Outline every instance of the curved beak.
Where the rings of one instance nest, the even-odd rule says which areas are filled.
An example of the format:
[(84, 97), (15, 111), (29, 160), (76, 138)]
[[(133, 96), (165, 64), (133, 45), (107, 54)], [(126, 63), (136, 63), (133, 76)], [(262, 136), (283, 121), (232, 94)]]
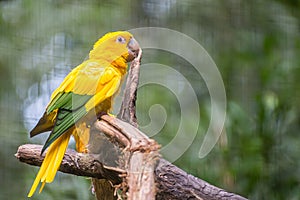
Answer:
[(138, 56), (139, 51), (140, 47), (137, 41), (132, 37), (129, 41), (127, 45), (127, 47), (129, 55), (127, 58), (127, 62), (130, 62), (131, 61)]

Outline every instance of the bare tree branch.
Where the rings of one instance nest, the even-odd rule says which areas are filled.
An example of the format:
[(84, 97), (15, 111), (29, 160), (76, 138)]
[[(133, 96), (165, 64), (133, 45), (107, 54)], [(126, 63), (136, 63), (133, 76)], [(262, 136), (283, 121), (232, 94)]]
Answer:
[(161, 200), (172, 199), (176, 200), (189, 199), (218, 200), (245, 200), (247, 199), (239, 195), (233, 193), (227, 192), (225, 190), (212, 185), (202, 180), (187, 173), (174, 165), (163, 159), (160, 159), (155, 171), (156, 182), (158, 190), (156, 199)]
[(137, 58), (133, 60), (130, 66), (130, 70), (129, 71), (124, 94), (120, 110), (118, 115), (117, 116), (118, 118), (123, 120), (127, 122), (136, 127), (137, 127), (136, 108), (135, 110), (136, 102), (137, 90), (139, 81), (139, 77), (140, 63), (142, 55), (142, 51), (140, 48), (139, 53), (139, 54)]
[[(107, 179), (114, 184), (119, 184), (122, 180), (120, 177), (121, 174), (125, 174), (126, 172), (121, 170), (117, 170), (113, 168), (106, 167), (101, 163), (91, 154), (87, 154), (79, 153), (71, 149), (67, 149), (60, 167), (59, 171), (70, 174), (101, 179)], [(16, 155), (15, 153), (16, 158), (25, 163), (36, 166), (41, 166), (44, 156), (41, 156), (40, 153), (42, 149), (42, 145), (27, 144), (19, 146)]]
[[(185, 172), (167, 161), (163, 159), (159, 159), (158, 165), (156, 167), (155, 172), (155, 176), (157, 191), (156, 199), (161, 200), (170, 199), (174, 200), (191, 199), (216, 200), (247, 200), (245, 198), (233, 193), (227, 192), (224, 190), (208, 183)], [(119, 176), (120, 175), (124, 176), (126, 172), (122, 170), (107, 167), (95, 160), (93, 155), (78, 153), (76, 151), (68, 149), (59, 170), (65, 173), (102, 179), (104, 178), (115, 184), (120, 184), (122, 181)], [(41, 145), (26, 144), (19, 147), (19, 148), (15, 156), (21, 161), (31, 165), (40, 166), (43, 160), (40, 154), (42, 147)]]

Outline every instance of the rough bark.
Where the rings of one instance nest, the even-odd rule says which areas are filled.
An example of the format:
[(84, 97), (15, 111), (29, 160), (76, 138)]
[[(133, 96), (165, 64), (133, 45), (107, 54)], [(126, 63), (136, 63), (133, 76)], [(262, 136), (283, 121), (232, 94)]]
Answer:
[[(192, 199), (215, 200), (246, 200), (246, 198), (233, 193), (227, 192), (224, 190), (208, 183), (187, 173), (160, 157), (158, 164), (155, 169), (155, 176), (157, 191), (156, 199), (166, 200), (170, 199), (175, 200)], [(93, 155), (82, 154), (72, 150), (68, 149), (59, 170), (65, 173), (73, 174), (79, 176), (84, 176), (102, 179), (104, 178), (116, 185), (121, 184), (122, 180), (119, 176), (125, 176), (127, 172), (116, 168), (111, 168), (103, 165), (96, 160), (95, 160)], [(40, 166), (43, 160), (40, 154), (42, 147), (41, 145), (26, 144), (19, 147), (16, 156), (20, 161), (31, 165)]]
[(163, 159), (160, 159), (157, 168), (156, 166), (155, 174), (158, 192), (157, 193), (156, 199), (161, 200), (190, 199), (188, 200), (196, 199), (201, 200), (199, 199), (206, 200), (245, 200), (247, 199), (239, 195), (233, 193), (227, 192), (225, 190), (212, 185), (202, 180), (187, 173), (174, 165)]
[[(123, 180), (120, 178), (120, 174), (125, 174), (125, 171), (119, 170), (105, 166), (96, 159), (93, 154), (87, 154), (79, 153), (71, 149), (67, 149), (60, 167), (59, 171), (70, 174), (101, 179), (106, 179), (114, 184), (118, 184)], [(41, 145), (30, 144), (20, 145), (15, 155), (17, 159), (22, 162), (32, 165), (37, 166), (41, 166), (44, 156), (40, 154), (42, 147)]]

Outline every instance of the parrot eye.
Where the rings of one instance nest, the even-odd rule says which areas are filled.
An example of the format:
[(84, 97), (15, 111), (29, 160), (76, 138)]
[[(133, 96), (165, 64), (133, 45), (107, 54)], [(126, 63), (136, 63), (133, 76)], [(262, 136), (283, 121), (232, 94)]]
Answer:
[(124, 44), (126, 41), (126, 39), (120, 36), (117, 38), (117, 42)]

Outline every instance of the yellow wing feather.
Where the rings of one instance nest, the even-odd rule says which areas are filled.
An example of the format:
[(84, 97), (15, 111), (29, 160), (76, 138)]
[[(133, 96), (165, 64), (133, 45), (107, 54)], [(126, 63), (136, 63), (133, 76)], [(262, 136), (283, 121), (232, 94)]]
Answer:
[(101, 77), (100, 82), (100, 83), (98, 86), (96, 94), (88, 101), (85, 105), (86, 110), (89, 111), (95, 107), (106, 99), (113, 96), (115, 94), (116, 94), (119, 88), (120, 84), (122, 80), (120, 75), (112, 70), (108, 70), (104, 71), (106, 72), (102, 79)]

